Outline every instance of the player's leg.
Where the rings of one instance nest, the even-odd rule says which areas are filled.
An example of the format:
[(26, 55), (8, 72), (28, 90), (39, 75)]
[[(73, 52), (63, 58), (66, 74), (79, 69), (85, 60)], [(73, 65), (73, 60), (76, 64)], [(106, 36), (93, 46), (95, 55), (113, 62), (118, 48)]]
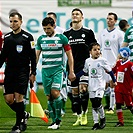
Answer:
[(105, 104), (104, 109), (109, 109), (110, 105), (110, 82), (111, 78), (110, 80), (110, 75), (106, 73), (104, 75), (106, 82), (105, 90), (104, 94), (105, 102), (106, 106)]
[(132, 95), (127, 95), (129, 94), (125, 95), (124, 96), (124, 100), (127, 108), (129, 109), (132, 114), (133, 114), (133, 108)]
[(73, 107), (74, 107), (77, 114), (77, 119), (75, 123), (74, 122), (73, 126), (76, 126), (81, 124), (81, 99), (79, 93), (79, 79), (74, 80), (72, 83), (71, 81), (71, 85), (73, 100)]
[(115, 100), (115, 94), (113, 86), (113, 82), (114, 81), (110, 80), (110, 106), (108, 111), (105, 112), (108, 114), (114, 114)]
[(95, 101), (97, 104), (96, 108), (97, 107), (98, 114), (99, 112), (100, 120), (100, 129), (103, 129), (106, 125), (106, 120), (103, 106), (102, 105), (102, 100), (104, 93), (104, 89), (98, 89), (96, 92), (95, 97)]
[(53, 98), (53, 102), (55, 113), (55, 123), (52, 128), (53, 129), (59, 129), (61, 120), (61, 115), (62, 103), (62, 99), (60, 93), (61, 88), (62, 90), (63, 76), (63, 72), (61, 71), (57, 73), (55, 73), (57, 74), (53, 76), (53, 79), (51, 89), (51, 97)]
[(30, 113), (29, 113), (25, 111), (24, 100), (24, 96), (26, 96), (26, 92), (28, 91), (27, 88), (28, 90), (29, 76), (29, 68), (21, 68), (23, 69), (19, 70), (18, 75), (16, 92), (20, 93), (18, 94), (23, 94), (23, 104), (24, 108), (23, 106), (24, 111), (23, 109), (23, 114), (20, 125), (20, 129), (21, 131), (25, 131), (27, 128), (27, 122), (30, 116)]
[(67, 100), (67, 80), (65, 72), (63, 75), (63, 81), (62, 88), (60, 92), (62, 100), (62, 107), (61, 112), (62, 118), (64, 116), (66, 111), (65, 110), (65, 104)]
[(82, 108), (81, 124), (82, 125), (87, 125), (87, 121), (88, 123), (87, 119), (88, 105), (89, 98), (88, 87), (88, 76), (82, 76), (80, 79), (79, 87), (80, 91), (81, 104)]
[[(16, 122), (14, 126), (13, 127), (11, 132), (16, 131), (20, 132), (20, 129), (21, 121), (23, 117), (24, 113), (24, 106), (23, 97), (25, 94), (27, 89), (29, 77), (29, 72), (27, 68), (23, 68), (23, 69), (19, 71), (15, 70), (15, 73), (14, 70), (6, 70), (5, 75), (5, 95), (4, 95), (6, 103), (9, 105), (12, 110), (16, 112)], [(14, 94), (14, 96), (11, 95)], [(10, 96), (7, 95), (9, 94)]]
[(124, 126), (124, 120), (123, 116), (122, 105), (124, 105), (124, 100), (122, 94), (118, 92), (115, 92), (116, 104), (116, 110), (118, 121), (115, 126), (116, 127)]
[[(19, 104), (15, 101), (14, 100), (14, 94), (6, 94), (6, 92), (4, 96), (5, 100), (5, 101), (10, 108), (14, 111), (16, 112), (16, 117), (17, 117), (18, 112), (17, 108)], [(13, 132), (17, 131), (19, 133), (21, 132), (20, 128), (20, 124), (17, 118), (16, 118), (16, 122), (14, 126), (12, 128), (11, 132), (12, 132), (15, 131)]]
[(106, 83), (105, 91), (104, 92), (105, 104), (104, 109), (109, 109), (110, 105), (110, 88), (109, 83)]
[(70, 81), (68, 79), (67, 88), (67, 95), (71, 102), (71, 107), (73, 114), (73, 115), (77, 115), (75, 108), (73, 105), (74, 101), (73, 102), (72, 89), (70, 86), (70, 82), (69, 84)]
[(44, 90), (44, 92), (47, 98), (47, 106), (49, 114), (49, 116), (52, 120), (52, 122), (48, 127), (48, 129), (52, 129), (52, 127), (55, 123), (55, 115), (54, 102), (52, 96), (50, 95), (51, 93), (51, 89), (52, 79), (47, 76), (46, 77), (47, 73), (43, 68), (42, 70), (42, 82)]
[(93, 124), (92, 130), (96, 130), (100, 128), (99, 125), (99, 119), (98, 112), (95, 100), (95, 92), (89, 92), (90, 102), (91, 100), (92, 106), (92, 113), (94, 125)]
[(113, 81), (111, 79), (110, 84), (111, 92), (110, 90), (111, 94), (110, 92), (110, 111), (112, 108), (112, 111), (114, 111), (115, 103), (115, 94), (113, 86)]
[(61, 112), (62, 118), (64, 116), (66, 112), (65, 107), (65, 106), (67, 99), (67, 93), (66, 86), (63, 86), (60, 92), (61, 97), (62, 101), (62, 107)]

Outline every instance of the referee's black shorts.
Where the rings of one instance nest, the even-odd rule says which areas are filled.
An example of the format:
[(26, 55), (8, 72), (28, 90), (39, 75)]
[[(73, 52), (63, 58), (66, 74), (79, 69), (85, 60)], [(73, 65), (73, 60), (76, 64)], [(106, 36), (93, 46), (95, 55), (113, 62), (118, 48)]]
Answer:
[(4, 86), (4, 95), (9, 94), (14, 94), (14, 92), (16, 92), (20, 94), (25, 95), (28, 87), (29, 76), (30, 68), (28, 67), (29, 68), (25, 67), (27, 68), (18, 68), (20, 69), (12, 68), (11, 69), (9, 68), (5, 69), (5, 73)]

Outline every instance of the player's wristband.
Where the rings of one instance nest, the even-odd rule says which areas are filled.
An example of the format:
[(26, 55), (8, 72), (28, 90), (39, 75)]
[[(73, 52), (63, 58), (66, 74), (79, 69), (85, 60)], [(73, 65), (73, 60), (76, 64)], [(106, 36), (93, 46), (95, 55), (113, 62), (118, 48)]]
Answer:
[(110, 71), (109, 73), (111, 77), (113, 82), (115, 83), (116, 81), (116, 79), (114, 75), (113, 71)]
[(86, 73), (82, 70), (80, 72), (76, 73), (76, 77), (79, 78)]

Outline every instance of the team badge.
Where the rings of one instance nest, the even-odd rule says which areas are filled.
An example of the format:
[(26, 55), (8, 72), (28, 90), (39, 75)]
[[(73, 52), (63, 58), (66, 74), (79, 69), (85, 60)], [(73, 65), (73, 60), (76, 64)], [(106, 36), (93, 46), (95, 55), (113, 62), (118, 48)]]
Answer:
[(82, 34), (83, 39), (85, 36), (85, 34)]
[(23, 48), (23, 46), (22, 45), (18, 45), (17, 44), (16, 49), (18, 53), (22, 52)]
[(32, 49), (35, 48), (35, 44), (34, 41), (30, 41), (31, 47)]
[(58, 40), (55, 40), (55, 44), (58, 44)]

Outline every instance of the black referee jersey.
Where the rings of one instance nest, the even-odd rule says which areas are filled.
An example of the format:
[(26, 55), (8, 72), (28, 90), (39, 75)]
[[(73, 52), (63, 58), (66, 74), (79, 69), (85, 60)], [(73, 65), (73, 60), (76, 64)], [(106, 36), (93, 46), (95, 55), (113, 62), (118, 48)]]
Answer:
[(23, 30), (21, 30), (21, 32), (17, 34), (12, 33), (14, 32), (7, 33), (4, 37), (4, 43), (2, 51), (0, 57), (0, 67), (2, 66), (5, 61), (6, 63), (6, 68), (12, 69), (17, 68), (17, 69), (22, 68), (30, 67), (29, 66), (31, 63), (31, 72), (34, 73), (36, 72), (36, 61), (35, 46), (33, 36), (27, 32)]
[(78, 30), (74, 30), (71, 28), (68, 30), (64, 32), (64, 35), (68, 38), (70, 46), (71, 46), (73, 56), (74, 60), (74, 69), (75, 73), (76, 73), (83, 69), (85, 61), (90, 56), (88, 46), (89, 48), (89, 46), (92, 42), (96, 42), (95, 36), (93, 31), (90, 29), (89, 29), (82, 27), (82, 28)]

